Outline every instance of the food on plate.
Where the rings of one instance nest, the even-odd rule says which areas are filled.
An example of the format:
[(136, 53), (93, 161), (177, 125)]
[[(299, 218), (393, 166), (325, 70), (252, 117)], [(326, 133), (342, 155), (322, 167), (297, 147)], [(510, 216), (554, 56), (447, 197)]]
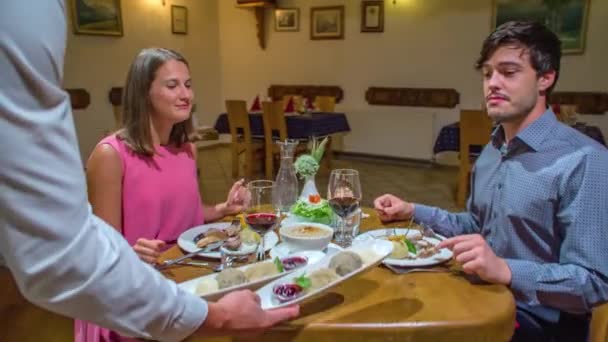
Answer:
[(242, 284), (247, 282), (246, 276), (244, 272), (240, 270), (232, 268), (226, 268), (217, 275), (216, 278), (219, 286), (218, 287), (219, 289), (223, 289), (234, 286)]
[(212, 228), (194, 237), (194, 241), (198, 248), (203, 248), (217, 241), (224, 241), (223, 247), (229, 250), (239, 250), (242, 244), (252, 245), (260, 243), (260, 235), (254, 232), (250, 228), (241, 229), (241, 227), (237, 225), (232, 225), (224, 229)]
[(195, 292), (196, 294), (201, 295), (219, 290), (219, 285), (215, 277), (206, 277), (208, 278), (204, 278), (197, 284)]
[(291, 209), (291, 213), (307, 221), (320, 223), (327, 224), (331, 224), (333, 217), (333, 212), (330, 207), (328, 201), (324, 199), (314, 197), (311, 202), (310, 199), (302, 198), (298, 199)]
[(401, 259), (408, 258), (409, 256), (409, 251), (406, 244), (401, 241), (391, 241), (393, 245), (393, 249), (390, 255), (390, 258), (397, 259)]
[(362, 267), (363, 261), (359, 254), (351, 251), (345, 251), (339, 253), (332, 257), (329, 264), (329, 268), (333, 269), (339, 276), (344, 276)]
[(255, 244), (260, 243), (261, 239), (260, 235), (252, 230), (248, 227), (243, 229), (242, 229), (239, 235), (241, 239), (242, 242), (248, 244)]
[(298, 226), (289, 227), (284, 230), (284, 234), (288, 235), (292, 237), (312, 238), (317, 237), (322, 237), (332, 235), (333, 232), (316, 226), (302, 225), (296, 225)]
[(309, 274), (305, 273), (297, 277), (294, 277), (292, 281), (287, 283), (280, 283), (273, 286), (273, 298), (282, 303), (290, 301), (309, 292), (326, 286), (336, 281), (352, 272), (362, 268), (365, 263), (375, 259), (377, 256), (372, 249), (363, 249), (356, 252), (352, 251), (346, 251), (340, 252), (332, 257), (327, 268), (319, 268)]
[(440, 252), (431, 241), (424, 239), (421, 235), (417, 234), (412, 236), (400, 235), (393, 235), (386, 238), (393, 243), (393, 250), (389, 258), (398, 259), (407, 259), (428, 258)]
[(307, 290), (313, 290), (318, 289), (327, 285), (340, 278), (340, 277), (333, 269), (327, 268), (320, 268), (310, 273), (309, 277), (310, 281), (310, 286)]
[(308, 259), (302, 256), (293, 256), (280, 259), (276, 258), (272, 261), (261, 262), (250, 265), (242, 271), (240, 269), (228, 268), (224, 270), (215, 276), (211, 276), (205, 277), (197, 284), (195, 293), (199, 295), (204, 295), (213, 292), (242, 284), (256, 281), (260, 279), (268, 277), (285, 272), (288, 272), (307, 265)]
[(274, 262), (263, 262), (254, 264), (247, 268), (244, 272), (247, 279), (250, 282), (266, 277), (274, 275), (282, 272), (282, 268), (280, 270)]
[(241, 239), (237, 234), (236, 236), (232, 236), (225, 240), (223, 247), (229, 250), (235, 251), (239, 249), (241, 245)]
[(293, 257), (288, 257), (281, 259), (281, 263), (285, 271), (290, 271), (304, 266), (308, 263), (308, 259), (306, 257), (300, 256), (291, 256)]

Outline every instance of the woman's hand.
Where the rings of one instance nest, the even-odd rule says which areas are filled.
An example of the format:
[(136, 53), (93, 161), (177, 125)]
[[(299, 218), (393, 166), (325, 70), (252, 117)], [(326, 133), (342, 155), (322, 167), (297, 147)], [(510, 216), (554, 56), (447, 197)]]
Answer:
[(241, 179), (233, 184), (228, 194), (226, 202), (220, 204), (220, 211), (224, 216), (229, 215), (233, 215), (241, 213), (246, 207), (249, 203), (250, 199), (250, 195), (248, 190), (244, 184), (244, 179)]
[(133, 247), (134, 250), (143, 261), (152, 264), (156, 264), (159, 256), (160, 257), (162, 249), (166, 246), (165, 242), (161, 240), (151, 240), (139, 238)]

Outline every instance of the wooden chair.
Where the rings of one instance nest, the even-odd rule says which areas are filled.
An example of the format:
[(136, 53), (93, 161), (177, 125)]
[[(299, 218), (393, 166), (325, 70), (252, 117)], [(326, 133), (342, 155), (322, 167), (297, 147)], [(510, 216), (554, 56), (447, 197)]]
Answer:
[[(265, 173), (266, 179), (274, 179), (274, 164), (275, 160), (280, 158), (280, 147), (275, 142), (276, 140), (285, 141), (288, 137), (287, 129), (282, 101), (277, 101), (273, 102), (262, 102), (263, 114), (265, 157)], [(302, 141), (296, 148), (295, 156), (307, 150), (307, 146), (306, 141)], [(278, 133), (278, 135), (273, 135), (274, 131)]]
[(591, 320), (589, 337), (588, 342), (608, 342), (608, 303), (606, 303), (601, 305), (594, 308), (592, 312), (592, 320)]
[(254, 168), (254, 155), (258, 152), (262, 152), (263, 144), (257, 141), (252, 138), (249, 116), (246, 106), (246, 102), (241, 100), (225, 100), (231, 136), (232, 172), (232, 178), (237, 178), (239, 174), (239, 156), (243, 153), (245, 159), (244, 163), (245, 177), (249, 179), (252, 177)]
[(491, 120), (487, 115), (485, 111), (479, 110), (461, 110), (460, 115), (460, 165), (458, 186), (457, 195), (457, 205), (464, 208), (470, 189), (470, 172), (474, 162), (471, 158), (470, 149), (471, 145), (484, 146), (489, 142), (493, 124)]
[(290, 99), (293, 98), (293, 102), (294, 108), (295, 111), (299, 111), (301, 109), (303, 102), (304, 98), (302, 96), (298, 95), (284, 95), (282, 99), (282, 108), (285, 109)]
[(331, 96), (316, 96), (315, 99), (314, 103), (314, 107), (318, 110), (322, 112), (334, 112), (335, 110), (335, 104), (336, 102), (335, 97)]

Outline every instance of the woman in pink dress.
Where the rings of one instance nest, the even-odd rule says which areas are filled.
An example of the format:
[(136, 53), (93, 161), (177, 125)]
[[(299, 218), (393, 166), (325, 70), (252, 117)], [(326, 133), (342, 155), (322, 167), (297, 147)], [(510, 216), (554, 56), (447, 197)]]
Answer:
[[(182, 232), (192, 227), (241, 211), (246, 192), (242, 179), (233, 185), (225, 202), (214, 205), (206, 205), (201, 202), (198, 185), (195, 146), (187, 140), (192, 128), (191, 114), (193, 94), (188, 63), (179, 53), (166, 49), (154, 48), (142, 50), (130, 67), (123, 93), (123, 128), (116, 133), (103, 139), (95, 148), (87, 163), (87, 178), (89, 197), (93, 212), (120, 232), (133, 247), (142, 260), (149, 263), (155, 263), (161, 252), (175, 242)], [(75, 321), (75, 339), (80, 342), (115, 341), (130, 341), (114, 332), (82, 321)]]

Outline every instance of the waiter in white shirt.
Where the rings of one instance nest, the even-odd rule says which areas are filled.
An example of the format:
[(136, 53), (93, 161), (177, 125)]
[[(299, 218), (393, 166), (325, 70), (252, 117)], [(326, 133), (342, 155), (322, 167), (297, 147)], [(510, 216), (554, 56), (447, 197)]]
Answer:
[(249, 291), (234, 292), (215, 303), (208, 303), (193, 295), (186, 293), (149, 266), (141, 262), (122, 236), (92, 213), (87, 201), (86, 184), (77, 144), (68, 96), (62, 88), (63, 67), (66, 38), (65, 4), (63, 0), (7, 0), (0, 5), (0, 264), (9, 268), (24, 296), (30, 301), (53, 312), (90, 321), (126, 335), (158, 340), (177, 341), (195, 333), (207, 336), (218, 335), (239, 335), (257, 333), (279, 322), (296, 317), (299, 312), (298, 306), (272, 311), (263, 311), (255, 294)]

